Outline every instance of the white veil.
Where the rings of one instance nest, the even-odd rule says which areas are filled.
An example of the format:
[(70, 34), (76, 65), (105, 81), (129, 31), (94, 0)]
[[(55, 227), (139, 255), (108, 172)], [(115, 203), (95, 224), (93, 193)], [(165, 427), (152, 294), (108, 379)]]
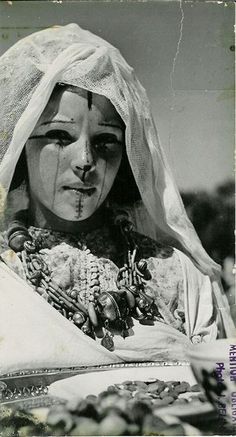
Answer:
[(24, 146), (46, 105), (56, 83), (61, 82), (71, 84), (105, 96), (111, 101), (126, 125), (126, 148), (131, 168), (141, 195), (143, 204), (129, 210), (130, 214), (136, 225), (137, 230), (154, 238), (163, 235), (172, 240), (187, 253), (203, 273), (213, 277), (218, 274), (220, 268), (206, 253), (192, 225), (187, 216), (181, 199), (162, 150), (150, 111), (148, 98), (144, 89), (136, 78), (132, 68), (128, 65), (118, 50), (105, 41), (89, 32), (81, 29), (76, 23), (61, 27), (55, 27), (35, 33), (18, 42), (0, 58), (0, 94), (1, 98), (0, 117), (1, 121), (0, 142), (0, 185), (2, 197), (7, 195), (16, 165)]

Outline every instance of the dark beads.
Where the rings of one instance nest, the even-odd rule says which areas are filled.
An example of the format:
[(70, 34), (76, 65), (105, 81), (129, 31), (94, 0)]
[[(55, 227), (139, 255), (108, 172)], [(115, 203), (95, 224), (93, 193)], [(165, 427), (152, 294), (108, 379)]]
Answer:
[(135, 308), (136, 314), (136, 318), (139, 320), (141, 320), (145, 318), (145, 316), (142, 312), (138, 307)]
[(10, 223), (6, 235), (7, 235), (9, 247), (16, 252), (21, 252), (24, 248), (24, 243), (28, 240), (30, 239), (27, 228), (25, 226), (20, 220), (15, 220)]
[(92, 333), (90, 321), (88, 318), (83, 324), (81, 328), (82, 332), (87, 335), (92, 336)]
[(27, 253), (31, 253), (31, 254), (36, 252), (36, 246), (34, 242), (29, 240), (28, 240), (24, 242), (24, 249), (25, 249)]
[(45, 264), (43, 260), (38, 256), (36, 257), (34, 257), (31, 262), (32, 264), (32, 266), (36, 271), (39, 270), (41, 271), (44, 270)]
[(133, 285), (132, 285), (128, 287), (128, 289), (132, 294), (137, 295), (138, 294), (138, 290), (137, 286)]
[(70, 292), (70, 294), (69, 294), (72, 299), (76, 299), (78, 294), (78, 291), (74, 289), (73, 288)]
[(140, 309), (144, 309), (145, 308), (147, 304), (144, 298), (140, 298), (136, 300), (137, 304)]
[(34, 285), (39, 285), (41, 280), (42, 275), (40, 271), (35, 271), (29, 278), (30, 282)]
[(100, 313), (102, 318), (104, 319), (108, 319), (109, 321), (114, 322), (119, 316), (120, 315), (119, 310), (117, 303), (108, 292), (104, 292), (99, 296), (98, 300), (98, 304), (100, 304), (102, 308), (101, 312)]
[(8, 244), (11, 249), (16, 252), (20, 252), (20, 251), (24, 250), (24, 243), (29, 240), (29, 237), (28, 232), (21, 229), (22, 230), (18, 230), (11, 234), (8, 238)]
[(141, 275), (144, 279), (145, 280), (150, 280), (151, 278), (151, 274), (147, 267), (147, 261), (143, 259), (141, 259), (137, 264), (137, 273)]
[(147, 268), (146, 271), (144, 273), (144, 278), (146, 281), (151, 280), (152, 276), (149, 270)]
[(135, 298), (132, 292), (127, 289), (126, 292), (127, 304), (128, 302), (129, 308), (134, 308), (135, 306)]
[(142, 273), (144, 273), (147, 269), (147, 261), (143, 259), (142, 258), (139, 262), (138, 260), (137, 266), (138, 270)]
[(11, 222), (7, 230), (6, 234), (8, 239), (17, 231), (21, 231), (27, 234), (28, 236), (28, 232), (27, 229), (23, 223), (20, 221), (16, 220), (12, 222)]
[(91, 301), (88, 306), (88, 314), (91, 322), (94, 327), (97, 327), (98, 325), (98, 320), (97, 315), (96, 313), (94, 304)]
[(83, 313), (78, 311), (79, 312), (74, 313), (73, 318), (73, 320), (76, 325), (76, 326), (80, 327), (85, 321), (85, 317)]

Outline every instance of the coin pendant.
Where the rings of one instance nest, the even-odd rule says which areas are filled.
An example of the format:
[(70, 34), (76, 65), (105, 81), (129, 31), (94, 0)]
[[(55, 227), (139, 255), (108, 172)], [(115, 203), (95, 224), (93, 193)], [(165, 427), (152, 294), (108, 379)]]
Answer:
[(112, 335), (107, 332), (101, 341), (101, 345), (103, 346), (110, 351), (113, 351), (114, 349), (114, 342), (112, 338)]

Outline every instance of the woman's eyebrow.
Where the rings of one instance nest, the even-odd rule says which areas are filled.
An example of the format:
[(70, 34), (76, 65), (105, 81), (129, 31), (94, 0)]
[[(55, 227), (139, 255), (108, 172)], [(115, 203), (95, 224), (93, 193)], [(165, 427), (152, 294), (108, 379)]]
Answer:
[[(40, 124), (40, 126), (56, 123), (69, 124), (67, 123), (74, 124), (75, 124), (75, 121), (69, 120), (68, 121), (62, 120), (52, 120), (50, 121), (46, 121)], [(113, 127), (119, 129), (123, 131), (123, 128), (119, 125), (112, 123), (111, 123), (102, 122), (97, 124), (100, 126)]]
[(99, 126), (104, 126), (117, 128), (123, 131), (122, 127), (119, 125), (113, 124), (115, 123), (111, 123), (101, 122), (103, 123), (98, 123)]
[(72, 120), (66, 120), (68, 121), (62, 120), (52, 120), (50, 121), (46, 121), (40, 124), (40, 126), (44, 125), (53, 124), (51, 123), (56, 123), (69, 124), (67, 123), (73, 124), (76, 122)]

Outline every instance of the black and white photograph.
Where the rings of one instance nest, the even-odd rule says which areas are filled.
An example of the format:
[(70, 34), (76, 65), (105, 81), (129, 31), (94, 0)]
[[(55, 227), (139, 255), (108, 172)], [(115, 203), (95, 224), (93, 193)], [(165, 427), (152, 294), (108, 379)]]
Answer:
[(234, 88), (235, 69), (234, 1), (155, 0), (93, 1), (79, 0), (25, 1), (1, 0), (0, 5), (0, 404), (0, 437), (50, 436), (236, 435), (236, 369), (235, 214), (234, 146), (235, 140)]

